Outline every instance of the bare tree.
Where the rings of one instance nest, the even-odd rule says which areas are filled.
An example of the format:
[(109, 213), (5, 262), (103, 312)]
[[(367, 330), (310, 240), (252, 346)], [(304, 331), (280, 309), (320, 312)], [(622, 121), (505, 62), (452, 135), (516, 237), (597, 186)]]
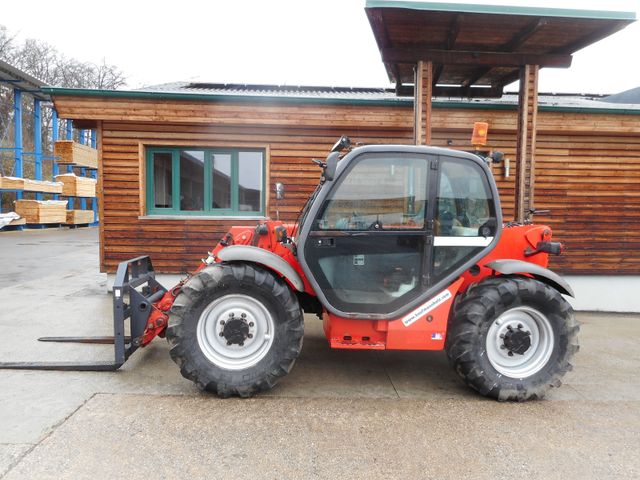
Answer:
[[(35, 39), (28, 39), (23, 42), (16, 41), (16, 35), (0, 24), (0, 59), (27, 73), (51, 86), (75, 88), (118, 89), (126, 84), (126, 78), (116, 66), (108, 64), (104, 58), (97, 64), (81, 61), (67, 57), (47, 42)], [(0, 147), (13, 146), (13, 130), (10, 125), (13, 111), (13, 98), (11, 86), (0, 84)], [(31, 102), (24, 102), (22, 107), (24, 122), (24, 147), (26, 151), (33, 150), (33, 106)], [(42, 109), (43, 133), (43, 146), (45, 151), (51, 151), (50, 138), (46, 133), (51, 122), (51, 109)], [(0, 150), (0, 173), (9, 174), (13, 173), (13, 155)], [(25, 158), (24, 172), (27, 177), (32, 175), (33, 163), (31, 158)]]
[(4, 26), (0, 25), (0, 58), (4, 58), (6, 56), (6, 52), (9, 52), (12, 48), (12, 44), (16, 35), (10, 35), (8, 31)]
[(54, 47), (46, 42), (34, 39), (28, 39), (21, 44), (16, 45), (15, 38), (5, 27), (0, 25), (0, 59), (5, 61), (52, 86), (79, 88), (116, 89), (126, 85), (126, 78), (116, 66), (107, 64), (104, 57), (100, 64), (84, 62), (66, 57)]

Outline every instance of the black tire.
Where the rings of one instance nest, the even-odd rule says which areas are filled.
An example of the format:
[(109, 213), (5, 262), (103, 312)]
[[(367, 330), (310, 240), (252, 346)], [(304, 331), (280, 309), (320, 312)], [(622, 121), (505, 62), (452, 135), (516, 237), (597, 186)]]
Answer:
[[(194, 382), (200, 389), (215, 393), (224, 398), (234, 395), (249, 397), (259, 392), (271, 389), (279, 379), (290, 371), (302, 348), (304, 325), (302, 312), (296, 297), (285, 282), (268, 271), (254, 264), (242, 263), (223, 263), (205, 268), (192, 277), (183, 287), (172, 307), (167, 330), (167, 338), (171, 347), (170, 356), (180, 367), (181, 375)], [(208, 322), (206, 314), (201, 318), (206, 309), (235, 297), (250, 298), (270, 315), (273, 330), (269, 336), (272, 340), (262, 357), (253, 365), (239, 369), (222, 368), (211, 360), (200, 345), (198, 338), (198, 325), (200, 321)], [(244, 344), (237, 343), (237, 348)]]
[[(579, 328), (570, 305), (557, 290), (532, 278), (517, 276), (499, 276), (485, 279), (471, 286), (466, 293), (456, 301), (450, 322), (445, 349), (453, 367), (466, 383), (481, 394), (502, 401), (523, 401), (542, 398), (550, 387), (559, 387), (563, 376), (572, 368), (570, 361), (579, 348), (577, 337)], [(514, 319), (525, 318), (519, 315), (530, 315), (534, 325), (536, 321), (544, 324), (539, 337), (543, 339), (547, 330), (547, 343), (539, 341), (531, 352), (527, 353), (534, 346), (533, 342), (522, 354), (511, 352), (501, 333), (496, 336), (497, 329), (508, 328), (504, 325), (508, 320), (512, 329), (508, 332), (514, 332)], [(508, 355), (516, 362), (526, 359), (525, 355), (539, 355), (538, 362), (530, 373), (522, 376), (505, 374), (505, 370), (510, 373), (510, 366), (503, 367), (501, 355)], [(513, 333), (507, 333), (513, 339)]]

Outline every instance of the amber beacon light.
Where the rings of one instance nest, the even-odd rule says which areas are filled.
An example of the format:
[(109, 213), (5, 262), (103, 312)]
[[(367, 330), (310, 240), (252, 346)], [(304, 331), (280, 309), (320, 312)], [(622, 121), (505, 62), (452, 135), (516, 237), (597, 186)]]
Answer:
[(471, 142), (473, 146), (478, 147), (487, 145), (488, 126), (489, 126), (487, 122), (474, 122), (474, 125)]

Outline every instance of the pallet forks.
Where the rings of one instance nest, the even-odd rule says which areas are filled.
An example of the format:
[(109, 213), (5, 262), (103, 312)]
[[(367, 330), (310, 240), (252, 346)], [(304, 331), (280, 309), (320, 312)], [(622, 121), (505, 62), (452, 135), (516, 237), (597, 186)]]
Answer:
[[(114, 336), (72, 337), (40, 337), (38, 341), (45, 342), (95, 344), (114, 344), (114, 361), (78, 362), (0, 362), (0, 369), (31, 370), (84, 371), (117, 371), (135, 351), (141, 346), (141, 342), (153, 304), (162, 298), (167, 291), (160, 283), (155, 280), (155, 273), (149, 256), (140, 256), (119, 264), (113, 287), (113, 306)], [(126, 334), (126, 325), (129, 320), (129, 335)]]

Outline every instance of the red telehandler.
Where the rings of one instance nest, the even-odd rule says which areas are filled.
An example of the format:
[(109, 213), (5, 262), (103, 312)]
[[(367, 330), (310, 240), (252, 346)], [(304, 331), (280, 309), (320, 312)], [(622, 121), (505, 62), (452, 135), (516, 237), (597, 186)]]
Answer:
[(150, 259), (146, 255), (120, 264), (113, 289), (114, 338), (47, 337), (40, 340), (115, 344), (115, 362), (89, 363), (3, 363), (2, 368), (90, 370), (117, 370), (136, 349), (146, 345), (157, 336), (166, 336), (182, 374), (203, 389), (225, 397), (233, 395), (248, 397), (271, 388), (291, 369), (302, 348), (304, 327), (303, 312), (319, 315), (331, 348), (346, 349), (445, 350), (455, 371), (478, 393), (501, 400), (525, 400), (542, 397), (549, 388), (559, 386), (577, 348), (578, 325), (565, 295), (574, 295), (568, 283), (547, 268), (549, 254), (561, 254), (562, 244), (552, 241), (550, 227), (529, 223), (503, 223), (497, 188), (486, 159), (471, 153), (426, 146), (375, 145), (351, 149), (349, 140), (342, 136), (324, 161), (315, 161), (323, 169), (320, 181), (294, 225), (268, 219), (253, 227), (232, 227), (193, 273), (168, 291), (156, 281)]

